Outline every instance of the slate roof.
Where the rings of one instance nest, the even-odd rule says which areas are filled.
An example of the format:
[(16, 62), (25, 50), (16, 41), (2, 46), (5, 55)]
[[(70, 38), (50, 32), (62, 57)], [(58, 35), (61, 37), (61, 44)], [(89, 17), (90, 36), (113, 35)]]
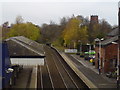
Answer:
[(111, 37), (116, 36), (118, 35), (118, 29), (119, 31), (118, 27), (114, 29), (109, 33), (108, 32), (108, 36), (113, 36)]
[(29, 39), (22, 36), (16, 36), (18, 37), (14, 37), (7, 39), (6, 40), (6, 41), (8, 45), (10, 56), (11, 57), (16, 57), (14, 56), (21, 57), (32, 57), (36, 56), (40, 57), (44, 57), (45, 55), (43, 48), (43, 45), (38, 43), (34, 41)]
[(102, 46), (107, 45), (113, 43), (111, 42), (116, 42), (118, 40), (118, 36), (116, 36), (105, 40), (101, 42), (101, 45), (104, 45)]

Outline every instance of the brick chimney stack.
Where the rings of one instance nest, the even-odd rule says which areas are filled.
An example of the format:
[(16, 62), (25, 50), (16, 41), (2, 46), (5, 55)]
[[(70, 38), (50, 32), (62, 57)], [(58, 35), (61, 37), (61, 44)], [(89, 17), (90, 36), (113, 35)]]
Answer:
[(96, 15), (92, 15), (90, 19), (90, 23), (93, 24), (97, 24), (98, 22), (98, 16)]

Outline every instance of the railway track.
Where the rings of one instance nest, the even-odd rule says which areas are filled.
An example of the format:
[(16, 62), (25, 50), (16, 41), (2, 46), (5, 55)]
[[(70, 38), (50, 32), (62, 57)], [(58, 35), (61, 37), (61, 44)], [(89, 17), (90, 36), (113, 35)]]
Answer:
[(50, 88), (54, 90), (54, 89), (59, 88), (63, 88), (67, 90), (72, 88), (77, 89), (84, 88), (88, 89), (88, 88), (82, 81), (74, 72), (69, 66), (57, 52), (53, 49), (47, 46), (44, 47), (44, 48), (46, 55), (45, 65), (43, 66), (38, 66), (38, 85), (37, 83), (38, 89), (41, 88), (41, 89)]

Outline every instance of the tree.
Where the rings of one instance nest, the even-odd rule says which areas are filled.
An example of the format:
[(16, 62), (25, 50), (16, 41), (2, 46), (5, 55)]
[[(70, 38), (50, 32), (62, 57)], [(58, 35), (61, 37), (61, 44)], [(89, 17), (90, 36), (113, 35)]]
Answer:
[(9, 22), (8, 21), (4, 22), (4, 24), (2, 26), (7, 28), (9, 24)]
[(24, 23), (23, 22), (23, 20), (22, 15), (21, 17), (20, 15), (16, 17), (16, 24)]
[(51, 20), (50, 21), (50, 25), (55, 25), (55, 22)]
[(57, 38), (58, 40), (58, 36), (59, 38), (61, 33), (61, 29), (60, 25), (54, 24), (48, 24), (50, 25), (46, 24), (43, 24), (41, 28), (41, 30), (42, 36), (41, 41), (45, 43), (48, 42), (54, 42)]
[(70, 18), (68, 17), (63, 17), (62, 19), (61, 17), (60, 24), (61, 26), (65, 26), (68, 22)]
[(112, 27), (111, 26), (106, 20), (102, 19), (103, 20), (99, 20), (99, 23), (93, 23), (95, 24), (90, 23), (88, 29), (88, 34), (89, 38), (88, 38), (90, 43), (92, 43), (90, 44), (94, 43), (94, 39), (97, 38), (105, 38), (108, 32), (109, 33), (111, 31)]
[(63, 32), (63, 37), (65, 41), (65, 45), (69, 46), (68, 45), (71, 47), (71, 46), (75, 48), (76, 46), (76, 42), (77, 44), (78, 40), (81, 40), (84, 44), (85, 42), (83, 41), (87, 41), (87, 35), (88, 37), (87, 32), (87, 27), (85, 26), (80, 26), (82, 21), (79, 19), (75, 18), (71, 18), (71, 20), (67, 23), (66, 27)]
[(8, 20), (7, 22), (4, 22), (1, 27), (1, 36), (3, 40), (7, 38), (8, 36), (9, 31), (10, 33), (10, 27), (8, 26), (9, 24)]
[(73, 19), (71, 19), (66, 26), (66, 27), (63, 32), (63, 36), (65, 41), (65, 44), (69, 44), (70, 46), (71, 41), (74, 41), (78, 35), (77, 35), (79, 28), (79, 21), (75, 18)]
[(40, 36), (40, 28), (39, 28), (35, 25), (31, 23), (21, 23), (17, 24), (14, 24), (10, 30), (9, 34), (8, 32), (9, 37), (20, 36), (24, 36), (28, 38), (33, 40), (37, 40)]

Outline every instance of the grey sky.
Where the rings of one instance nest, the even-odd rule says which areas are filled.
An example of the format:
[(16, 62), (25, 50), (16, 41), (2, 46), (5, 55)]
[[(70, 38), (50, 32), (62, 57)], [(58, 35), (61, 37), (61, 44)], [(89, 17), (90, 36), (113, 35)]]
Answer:
[[(67, 2), (65, 2), (62, 0), (64, 2), (56, 2), (53, 0), (50, 2), (47, 0), (46, 0), (43, 2), (34, 2), (37, 1), (37, 0), (29, 2), (14, 2), (14, 0), (11, 0), (11, 2), (7, 2), (7, 0), (6, 0), (2, 3), (2, 7), (0, 2), (0, 9), (2, 8), (2, 22), (0, 24), (6, 21), (9, 21), (10, 23), (14, 23), (15, 21), (16, 16), (21, 15), (25, 21), (33, 22), (35, 24), (41, 25), (43, 23), (49, 23), (50, 21), (51, 20), (57, 23), (59, 23), (61, 17), (62, 18), (64, 16), (72, 16), (72, 14), (77, 15), (83, 15), (85, 17), (89, 17), (90, 15), (94, 15), (94, 14), (99, 16), (99, 19), (105, 19), (112, 25), (116, 25), (118, 21), (117, 22), (118, 8), (118, 0), (115, 1), (111, 0), (105, 2), (105, 0), (92, 0), (89, 2), (87, 2), (91, 0), (83, 0), (85, 1), (83, 2), (78, 2), (78, 0), (76, 0), (73, 2), (70, 0), (64, 0)], [(98, 2), (101, 1), (103, 2)], [(1, 11), (0, 14), (1, 16)]]

